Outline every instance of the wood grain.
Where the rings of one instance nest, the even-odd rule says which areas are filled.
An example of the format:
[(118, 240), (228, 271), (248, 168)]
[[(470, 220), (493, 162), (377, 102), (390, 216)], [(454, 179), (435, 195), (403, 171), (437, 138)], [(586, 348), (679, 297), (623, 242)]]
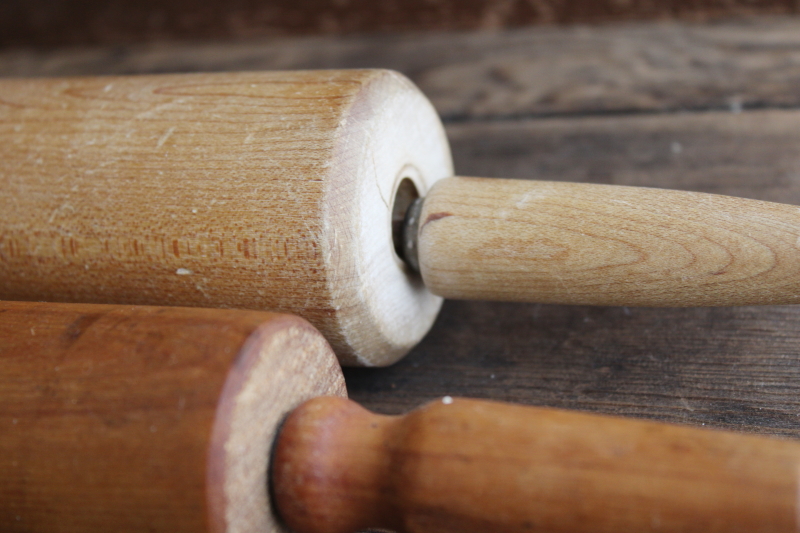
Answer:
[(303, 401), (318, 395), (345, 395), (344, 385), (336, 359), (328, 345), (310, 325), (297, 317), (250, 311), (63, 304), (0, 302), (0, 527), (5, 532), (151, 531), (156, 532), (286, 531), (273, 516), (267, 492), (268, 456), (279, 420)]
[(501, 531), (582, 532), (648, 531), (677, 532), (796, 532), (800, 443), (623, 419), (446, 397), (401, 417), (375, 416), (344, 398), (318, 398), (302, 405), (290, 415), (279, 434), (272, 477), (277, 506), (283, 519), (297, 533), (346, 533), (372, 526), (412, 533)]
[(426, 291), (394, 252), (391, 221), (392, 200), (402, 178), (411, 179), (421, 195), (438, 179), (452, 174), (449, 149), (438, 117), (423, 96), (403, 77), (393, 72), (360, 70), (55, 79), (49, 80), (6, 80), (0, 83), (0, 224), (0, 297), (7, 299), (245, 308), (299, 313), (324, 332), (345, 364), (386, 365), (399, 358), (429, 330), (442, 301)]
[(344, 369), (350, 398), (383, 414), (398, 414), (447, 394), (658, 420), (745, 432), (800, 437), (800, 358), (797, 347), (800, 342), (800, 313), (795, 306), (678, 309), (569, 306), (534, 304), (447, 301), (431, 333), (401, 361), (384, 370)]
[(456, 177), (439, 181), (426, 196), (420, 216), (418, 236), (420, 270), (425, 284), (433, 293), (447, 298), (573, 304), (644, 306), (717, 306), (800, 303), (800, 207), (701, 193), (591, 184)]
[(534, 116), (666, 112), (684, 110), (730, 110), (796, 107), (800, 102), (796, 87), (800, 79), (800, 20), (796, 17), (746, 19), (715, 24), (635, 23), (587, 27), (526, 29), (477, 33), (438, 32), (331, 38), (318, 37), (271, 39), (242, 42), (206, 42), (44, 50), (13, 49), (0, 52), (0, 74), (7, 76), (47, 76), (337, 68), (390, 68), (406, 74), (429, 97), (445, 122), (479, 119), (516, 119)]

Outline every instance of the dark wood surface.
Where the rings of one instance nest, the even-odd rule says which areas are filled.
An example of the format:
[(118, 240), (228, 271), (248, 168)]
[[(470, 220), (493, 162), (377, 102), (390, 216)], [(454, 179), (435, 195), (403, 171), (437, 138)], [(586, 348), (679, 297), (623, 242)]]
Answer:
[[(0, 75), (27, 76), (79, 75), (330, 68), (391, 68), (405, 73), (424, 91), (448, 124), (484, 120), (511, 126), (522, 119), (559, 116), (628, 115), (639, 113), (782, 108), (800, 106), (800, 19), (794, 17), (748, 19), (724, 24), (694, 25), (671, 23), (622, 25), (601, 27), (537, 28), (499, 32), (402, 34), (368, 37), (272, 39), (239, 43), (151, 44), (120, 47), (66, 48), (43, 52), (18, 47), (0, 52)], [(459, 172), (471, 171), (458, 160)]]
[[(514, 30), (500, 33), (408, 35), (338, 39), (317, 37), (245, 43), (62, 50), (48, 53), (19, 50), (0, 53), (0, 72), (4, 75), (48, 75), (305, 68), (390, 67), (406, 72), (431, 97), (445, 120), (459, 174), (638, 185), (705, 191), (800, 204), (800, 19), (753, 19), (714, 25), (646, 24), (592, 28)], [(447, 301), (431, 333), (409, 356), (391, 368), (345, 370), (351, 396), (369, 408), (395, 414), (440, 395), (468, 396), (664, 420), (759, 433), (800, 437), (800, 307), (677, 309), (611, 308)]]
[(98, 44), (125, 44), (155, 40), (243, 39), (277, 35), (371, 33), (386, 31), (442, 31), (509, 28), (532, 25), (604, 23), (609, 21), (667, 19), (707, 20), (723, 16), (798, 13), (797, 0), (380, 0), (272, 0), (266, 1), (238, 0), (80, 0), (4, 0), (0, 4), (0, 45), (56, 46)]

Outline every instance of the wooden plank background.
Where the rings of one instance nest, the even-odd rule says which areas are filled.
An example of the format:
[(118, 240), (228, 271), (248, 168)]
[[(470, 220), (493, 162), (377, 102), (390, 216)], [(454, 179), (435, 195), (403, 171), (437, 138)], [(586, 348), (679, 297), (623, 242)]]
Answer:
[(238, 0), (80, 0), (4, 0), (0, 4), (0, 46), (53, 46), (99, 44), (113, 45), (162, 40), (250, 39), (259, 37), (310, 34), (340, 34), (417, 31), (492, 30), (533, 25), (605, 23), (610, 21), (667, 19), (700, 20), (758, 14), (796, 14), (800, 6), (797, 0), (380, 0), (272, 0), (266, 1)]
[[(488, 33), (441, 33), (342, 38), (318, 37), (194, 45), (153, 45), (40, 52), (21, 50), (0, 52), (0, 76), (36, 76), (187, 71), (375, 67), (395, 68), (407, 74), (430, 96), (444, 118), (459, 174), (652, 186), (704, 191), (800, 204), (800, 20), (792, 18), (758, 18), (718, 24), (654, 23), (603, 27), (535, 28)], [(347, 369), (346, 376), (351, 396), (370, 408), (387, 413), (401, 412), (440, 395), (470, 396), (650, 418), (752, 432), (800, 437), (800, 307), (673, 309), (614, 308), (448, 301), (431, 333), (407, 358), (389, 369)]]

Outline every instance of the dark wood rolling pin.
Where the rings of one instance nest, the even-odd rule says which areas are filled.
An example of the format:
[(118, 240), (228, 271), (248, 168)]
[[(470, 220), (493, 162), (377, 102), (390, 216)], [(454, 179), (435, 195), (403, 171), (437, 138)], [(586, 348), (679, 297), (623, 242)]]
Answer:
[(797, 532), (800, 445), (796, 442), (633, 420), (446, 397), (402, 417), (373, 415), (346, 399), (344, 384), (335, 356), (321, 335), (301, 318), (252, 311), (0, 302), (0, 531), (9, 532), (264, 533), (286, 531), (286, 524), (299, 533), (345, 533), (372, 526), (419, 533), (469, 532)]
[(0, 297), (5, 299), (239, 308), (300, 313), (323, 332), (344, 364), (385, 365), (398, 359), (427, 333), (444, 297), (608, 305), (681, 306), (797, 303), (800, 299), (800, 212), (797, 207), (697, 193), (597, 185), (455, 177), (445, 133), (432, 106), (408, 80), (394, 72), (367, 70), (176, 75), (96, 78), (0, 80)]

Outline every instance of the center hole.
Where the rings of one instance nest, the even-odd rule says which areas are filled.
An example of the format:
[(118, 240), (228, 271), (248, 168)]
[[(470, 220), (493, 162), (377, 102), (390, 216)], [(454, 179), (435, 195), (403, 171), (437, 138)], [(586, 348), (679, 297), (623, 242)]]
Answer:
[(400, 259), (405, 260), (404, 242), (403, 235), (405, 217), (410, 206), (415, 200), (419, 198), (419, 194), (412, 180), (408, 178), (403, 178), (400, 183), (396, 192), (392, 209), (392, 236), (395, 251)]

